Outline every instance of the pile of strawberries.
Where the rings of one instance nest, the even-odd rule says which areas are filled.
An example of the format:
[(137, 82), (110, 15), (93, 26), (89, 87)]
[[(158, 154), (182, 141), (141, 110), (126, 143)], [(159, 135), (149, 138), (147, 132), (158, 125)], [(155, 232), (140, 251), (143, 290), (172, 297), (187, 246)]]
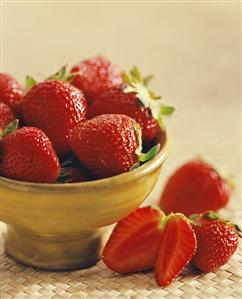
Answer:
[(171, 114), (174, 109), (163, 104), (158, 96), (147, 87), (152, 76), (142, 78), (137, 67), (133, 67), (129, 73), (122, 72), (110, 61), (103, 57), (99, 56), (94, 58), (82, 61), (68, 72), (66, 66), (43, 81), (38, 83), (34, 78), (27, 76), (25, 90), (11, 75), (0, 73), (0, 175), (13, 179), (24, 181), (44, 183), (65, 182), (77, 182), (109, 177), (128, 171), (153, 158), (158, 152), (165, 139), (165, 131), (162, 119), (163, 115)]
[(166, 286), (190, 263), (197, 268), (206, 272), (213, 271), (226, 263), (237, 249), (238, 245), (238, 237), (242, 237), (240, 227), (222, 218), (212, 210), (220, 210), (228, 203), (232, 189), (232, 183), (227, 179), (223, 178), (215, 168), (207, 162), (200, 158), (188, 161), (173, 173), (166, 184), (159, 200), (158, 204), (162, 210), (150, 207), (139, 208), (120, 221), (114, 229), (103, 251), (103, 262), (112, 270), (119, 273), (127, 273), (154, 269), (157, 282), (159, 286)]
[(233, 186), (230, 180), (223, 178), (211, 164), (199, 158), (187, 162), (175, 171), (168, 180), (160, 197), (158, 204), (162, 210), (150, 207), (139, 208), (120, 221), (114, 229), (103, 251), (103, 262), (112, 270), (119, 273), (127, 273), (154, 269), (157, 282), (159, 286), (166, 286), (190, 263), (197, 268), (206, 272), (213, 271), (226, 263), (237, 249), (239, 241), (237, 237), (242, 237), (242, 232), (238, 226), (222, 218), (214, 212), (224, 207), (228, 202)]
[[(25, 90), (11, 75), (0, 73), (0, 175), (9, 178), (24, 181), (44, 183), (53, 183), (80, 182), (113, 176), (133, 169), (153, 158), (164, 144), (166, 135), (162, 116), (171, 114), (175, 108), (163, 104), (158, 96), (148, 88), (152, 76), (142, 77), (137, 67), (133, 67), (129, 73), (121, 72), (110, 60), (99, 56), (79, 63), (68, 72), (66, 66), (40, 83), (27, 75)], [(117, 224), (103, 251), (103, 259), (106, 265), (115, 272), (125, 273), (155, 269), (156, 280), (160, 286), (168, 285), (182, 270), (190, 262), (202, 271), (212, 271), (226, 263), (237, 248), (240, 229), (229, 221), (221, 218), (214, 212), (225, 206), (228, 202), (231, 189), (228, 183), (212, 166), (201, 160), (195, 159), (180, 167), (169, 179), (158, 203), (162, 210), (149, 207), (137, 209)]]
[(234, 224), (226, 220), (221, 218), (214, 212), (210, 211), (200, 214), (195, 214), (188, 218), (180, 213), (171, 213), (166, 215), (160, 210), (147, 206), (149, 207), (139, 208), (118, 223), (114, 229), (103, 251), (103, 262), (112, 270), (119, 273), (127, 273), (155, 269), (155, 276), (159, 286), (167, 286), (190, 262), (196, 267), (201, 270), (206, 272), (213, 271), (225, 264), (236, 250), (238, 246), (238, 236), (241, 236), (241, 230)]

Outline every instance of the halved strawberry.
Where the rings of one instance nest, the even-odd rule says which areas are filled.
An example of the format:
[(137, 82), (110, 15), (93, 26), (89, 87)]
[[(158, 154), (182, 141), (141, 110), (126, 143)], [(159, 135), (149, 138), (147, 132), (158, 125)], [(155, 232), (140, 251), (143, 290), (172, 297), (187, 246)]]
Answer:
[(116, 272), (121, 273), (135, 272), (150, 269), (154, 267), (156, 250), (162, 234), (161, 221), (165, 214), (160, 210), (147, 206), (149, 207), (139, 208), (137, 209), (119, 222), (114, 229), (103, 251), (103, 261), (110, 269)]
[(157, 282), (159, 286), (165, 286), (171, 283), (171, 282), (183, 269), (189, 262), (192, 258), (195, 253), (197, 243), (195, 234), (187, 218), (182, 214), (175, 214), (171, 213), (162, 220), (162, 225), (164, 228), (163, 234), (162, 234), (156, 255), (155, 270), (155, 274)]

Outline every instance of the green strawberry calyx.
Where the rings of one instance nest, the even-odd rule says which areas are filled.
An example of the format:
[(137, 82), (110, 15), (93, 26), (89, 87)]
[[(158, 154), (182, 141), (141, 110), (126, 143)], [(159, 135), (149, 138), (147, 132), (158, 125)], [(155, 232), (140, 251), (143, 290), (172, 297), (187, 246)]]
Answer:
[(20, 120), (16, 119), (14, 120), (8, 124), (6, 128), (2, 131), (0, 133), (0, 139), (5, 137), (10, 134), (16, 131), (18, 127), (19, 123), (19, 121)]
[[(63, 81), (69, 83), (70, 83), (73, 77), (73, 73), (72, 75), (68, 70), (68, 66), (67, 64), (63, 66), (57, 71), (57, 72), (49, 76), (45, 79), (45, 81), (50, 80), (58, 80)], [(34, 78), (31, 76), (27, 75), (25, 79), (25, 86), (27, 90), (29, 90), (39, 82)]]
[(36, 80), (31, 76), (27, 75), (25, 79), (25, 86), (27, 90), (30, 90), (33, 86), (37, 84), (37, 80)]
[(68, 65), (67, 64), (62, 67), (55, 73), (49, 76), (46, 80), (60, 80), (68, 83), (71, 82), (72, 78), (73, 78), (73, 74), (70, 73), (67, 69)]
[(141, 153), (140, 156), (140, 162), (144, 163), (154, 158), (159, 152), (160, 148), (160, 144), (158, 144), (154, 146), (146, 153)]
[(162, 218), (160, 225), (161, 229), (164, 229), (167, 224), (174, 215), (175, 214), (171, 213)]
[(174, 107), (165, 105), (162, 103), (161, 98), (148, 88), (148, 85), (153, 78), (153, 74), (146, 77), (142, 78), (141, 74), (139, 70), (136, 66), (133, 66), (129, 73), (125, 72), (123, 74), (123, 79), (126, 84), (124, 91), (126, 93), (135, 93), (138, 100), (141, 106), (141, 107), (145, 107), (150, 108), (152, 115), (158, 122), (161, 128), (164, 128), (163, 117), (165, 115), (167, 116), (172, 114), (175, 109)]
[(198, 221), (197, 221), (199, 217), (203, 217), (207, 219), (214, 220), (218, 220), (223, 223), (231, 227), (235, 228), (236, 231), (239, 237), (242, 238), (242, 231), (238, 225), (233, 223), (229, 220), (225, 219), (221, 217), (214, 211), (211, 210), (201, 214), (192, 214), (189, 218), (192, 223), (192, 224), (196, 225), (200, 225)]
[(146, 162), (152, 159), (157, 155), (160, 150), (160, 144), (158, 144), (152, 147), (148, 152), (144, 153), (142, 153), (142, 131), (141, 126), (137, 123), (136, 122), (135, 128), (137, 136), (138, 142), (138, 146), (135, 151), (135, 154), (139, 157), (139, 161), (132, 166), (131, 166), (130, 170), (132, 170), (139, 167), (141, 164)]

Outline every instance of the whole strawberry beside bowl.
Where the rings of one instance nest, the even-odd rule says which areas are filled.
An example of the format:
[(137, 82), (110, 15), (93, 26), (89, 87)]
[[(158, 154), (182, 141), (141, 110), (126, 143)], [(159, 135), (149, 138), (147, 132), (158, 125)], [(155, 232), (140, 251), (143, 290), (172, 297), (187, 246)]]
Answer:
[(168, 180), (161, 195), (159, 203), (160, 207), (167, 213), (174, 212), (181, 212), (188, 216), (195, 213), (201, 213), (210, 210), (214, 210), (216, 211), (225, 206), (228, 202), (231, 191), (231, 187), (227, 180), (222, 177), (214, 167), (201, 159), (194, 159), (186, 163), (174, 172)]
[(196, 235), (197, 241), (197, 250), (195, 255), (193, 258), (193, 263), (196, 267), (205, 272), (213, 271), (222, 266), (227, 262), (236, 250), (238, 246), (239, 241), (239, 237), (241, 237), (241, 231), (239, 227), (231, 222), (220, 217), (213, 211), (211, 211), (198, 215), (192, 215), (191, 218), (193, 221), (193, 227)]

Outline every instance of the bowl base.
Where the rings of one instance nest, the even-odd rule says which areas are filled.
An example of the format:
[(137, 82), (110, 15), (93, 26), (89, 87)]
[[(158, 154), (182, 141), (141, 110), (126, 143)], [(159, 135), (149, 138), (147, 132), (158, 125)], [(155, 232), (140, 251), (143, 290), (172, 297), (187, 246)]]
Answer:
[(5, 235), (5, 247), (7, 254), (23, 264), (47, 270), (68, 270), (86, 268), (96, 264), (100, 260), (100, 256), (103, 245), (103, 241), (104, 229), (92, 229), (80, 231), (79, 233), (65, 235), (53, 234), (42, 234), (20, 229), (10, 225), (8, 225)]

